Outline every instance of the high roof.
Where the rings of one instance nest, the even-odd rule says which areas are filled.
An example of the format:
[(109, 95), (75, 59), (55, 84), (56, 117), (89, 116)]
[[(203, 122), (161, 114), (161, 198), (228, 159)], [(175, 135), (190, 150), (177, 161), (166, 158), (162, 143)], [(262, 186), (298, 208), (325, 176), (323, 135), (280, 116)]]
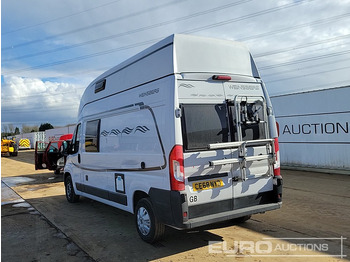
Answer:
[[(254, 77), (259, 77), (255, 64), (246, 46), (237, 42), (226, 40), (187, 35), (175, 34), (164, 39), (107, 71), (94, 80), (87, 88), (84, 93), (82, 98), (79, 113), (85, 104), (92, 101), (150, 81), (174, 74), (189, 73), (202, 73), (223, 74), (240, 75)], [(107, 84), (113, 82), (113, 88), (108, 88), (95, 94), (95, 83), (106, 78)]]
[(118, 65), (110, 69), (98, 77), (95, 81), (108, 76), (143, 58), (144, 58), (170, 45), (173, 45), (173, 57), (163, 58), (174, 64), (173, 65), (173, 73), (203, 72), (235, 74), (248, 76), (259, 77), (258, 73), (254, 65), (247, 47), (242, 43), (229, 40), (220, 39), (180, 34), (173, 34), (137, 54)]

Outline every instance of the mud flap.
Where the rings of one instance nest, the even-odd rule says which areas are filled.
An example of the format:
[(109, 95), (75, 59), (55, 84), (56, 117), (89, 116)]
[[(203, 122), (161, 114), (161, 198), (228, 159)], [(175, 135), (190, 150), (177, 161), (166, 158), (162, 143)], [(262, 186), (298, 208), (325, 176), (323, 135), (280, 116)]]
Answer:
[(282, 202), (282, 194), (283, 180), (281, 176), (275, 176), (274, 179), (274, 183), (273, 188), (274, 194), (276, 198), (276, 202)]

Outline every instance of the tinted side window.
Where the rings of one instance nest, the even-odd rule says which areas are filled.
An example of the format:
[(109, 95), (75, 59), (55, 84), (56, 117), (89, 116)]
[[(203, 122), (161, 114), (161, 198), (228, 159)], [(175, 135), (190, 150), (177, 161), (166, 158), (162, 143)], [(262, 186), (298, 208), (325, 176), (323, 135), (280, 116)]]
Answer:
[(100, 81), (95, 84), (95, 93), (97, 93), (105, 89), (106, 80), (104, 79), (105, 80)]
[(78, 124), (74, 133), (72, 140), (72, 152), (73, 154), (78, 152), (79, 148), (80, 134), (81, 124)]
[(183, 115), (182, 120), (183, 138), (185, 150), (199, 150), (207, 148), (208, 144), (215, 143), (229, 142), (229, 136), (228, 125), (226, 115), (226, 106), (223, 104), (188, 104), (182, 105)]
[(88, 121), (86, 125), (85, 140), (85, 151), (88, 152), (99, 152), (99, 138), (98, 133), (99, 135), (100, 120), (94, 120), (92, 121)]

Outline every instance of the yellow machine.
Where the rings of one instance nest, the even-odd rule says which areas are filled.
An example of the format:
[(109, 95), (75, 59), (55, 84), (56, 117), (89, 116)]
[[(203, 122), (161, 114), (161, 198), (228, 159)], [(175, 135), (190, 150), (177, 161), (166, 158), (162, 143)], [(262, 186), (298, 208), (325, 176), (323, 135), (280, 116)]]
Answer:
[(11, 140), (3, 139), (1, 141), (1, 154), (5, 154), (9, 153), (10, 156), (17, 156), (18, 154), (18, 147), (15, 142), (16, 141)]

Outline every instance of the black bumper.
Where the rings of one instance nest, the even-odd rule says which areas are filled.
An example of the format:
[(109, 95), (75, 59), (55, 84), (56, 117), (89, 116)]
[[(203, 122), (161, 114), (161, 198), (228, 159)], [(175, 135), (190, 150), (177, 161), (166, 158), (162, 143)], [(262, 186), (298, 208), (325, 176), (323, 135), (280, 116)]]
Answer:
[(223, 221), (272, 210), (280, 208), (282, 204), (282, 193), (283, 181), (281, 177), (276, 177), (274, 180), (274, 186), (272, 191), (265, 192), (240, 198), (230, 199), (216, 202), (193, 206), (188, 206), (186, 193), (180, 192), (151, 188), (149, 195), (151, 199), (155, 214), (160, 222), (166, 225), (180, 229), (184, 229), (197, 227)]

